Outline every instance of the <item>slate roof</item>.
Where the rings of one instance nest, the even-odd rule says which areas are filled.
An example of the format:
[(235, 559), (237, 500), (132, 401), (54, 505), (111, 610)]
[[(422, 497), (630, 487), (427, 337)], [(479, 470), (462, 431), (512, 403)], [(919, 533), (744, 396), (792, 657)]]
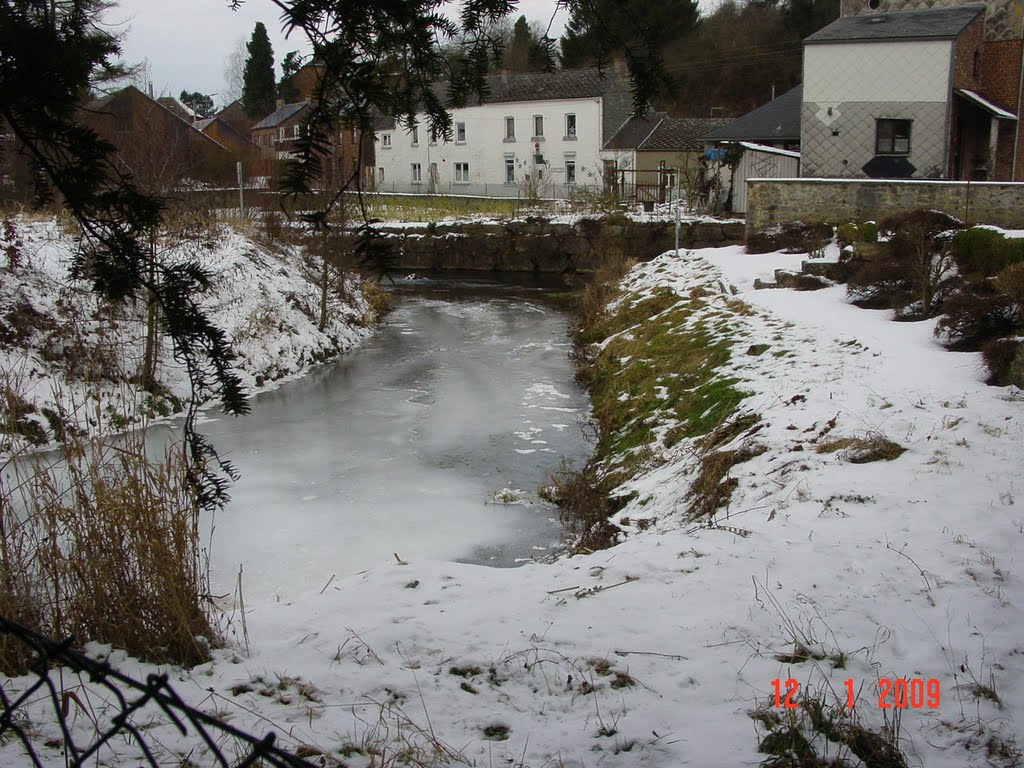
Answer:
[(947, 39), (957, 37), (985, 8), (980, 5), (966, 5), (958, 7), (864, 14), (841, 17), (804, 40), (805, 44), (903, 39), (901, 40)]
[(250, 130), (256, 130), (269, 128), (273, 128), (285, 121), (309, 105), (309, 101), (303, 101), (298, 103), (286, 104), (276, 110), (253, 126)]
[[(498, 74), (487, 76), (484, 99), (474, 95), (467, 96), (465, 107), (478, 106), (482, 103), (501, 103), (561, 99), (592, 98), (601, 96), (624, 87), (624, 82), (612, 66), (600, 70), (596, 67), (542, 72)], [(449, 103), (449, 83), (440, 82), (435, 85), (435, 91), (445, 104)]]
[(605, 144), (603, 150), (626, 150), (637, 149), (652, 134), (655, 129), (666, 116), (663, 112), (651, 112), (646, 115), (639, 117), (633, 116), (628, 119)]
[(709, 130), (724, 125), (729, 120), (718, 118), (675, 118), (660, 112), (651, 112), (641, 117), (630, 117), (604, 146), (604, 150), (681, 151), (698, 151), (702, 149), (702, 138)]
[(800, 140), (800, 119), (802, 103), (802, 85), (793, 88), (775, 99), (728, 123), (705, 134), (704, 139), (708, 141), (791, 141), (796, 142)]

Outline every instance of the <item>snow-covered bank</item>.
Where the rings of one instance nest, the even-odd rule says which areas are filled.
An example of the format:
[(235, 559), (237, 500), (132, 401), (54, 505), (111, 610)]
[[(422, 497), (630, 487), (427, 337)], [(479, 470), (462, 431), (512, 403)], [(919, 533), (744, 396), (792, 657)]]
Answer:
[[(760, 419), (754, 439), (767, 450), (732, 470), (736, 483), (729, 508), (696, 523), (685, 519), (686, 499), (699, 459), (690, 438), (662, 452), (662, 462), (630, 483), (637, 496), (617, 517), (633, 534), (612, 550), (509, 571), (396, 557), (291, 602), (247, 604), (248, 643), (216, 652), (213, 661), (187, 673), (175, 671), (177, 691), (196, 705), (256, 733), (276, 729), (284, 743), (351, 765), (451, 764), (453, 755), (479, 766), (736, 766), (760, 764), (758, 728), (748, 713), (761, 708), (783, 720), (795, 711), (773, 707), (776, 680), (783, 696), (794, 685), (842, 711), (852, 689), (857, 720), (872, 729), (901, 718), (898, 744), (912, 766), (1012, 765), (1024, 714), (1024, 588), (1020, 573), (1024, 523), (1020, 499), (1024, 421), (1020, 391), (985, 387), (976, 355), (946, 353), (931, 338), (932, 323), (894, 324), (885, 313), (852, 309), (839, 288), (810, 293), (752, 290), (753, 278), (793, 259), (780, 253), (749, 257), (736, 247), (664, 256), (634, 269), (625, 283), (632, 293), (667, 288), (686, 298), (697, 285), (712, 287), (751, 306), (730, 318), (731, 371), (747, 394), (739, 409)], [(855, 464), (846, 449), (818, 452), (836, 438), (867, 438), (884, 435), (907, 450), (893, 461)], [(146, 731), (160, 747), (198, 763), (199, 745), (165, 722)], [(895, 694), (879, 692), (879, 681), (899, 679), (939, 696), (911, 697), (912, 707), (894, 709)], [(28, 712), (42, 742), (57, 734), (42, 705)], [(129, 764), (133, 746), (118, 743), (112, 764)], [(152, 668), (121, 658), (118, 667), (141, 677)], [(0, 745), (0, 762), (18, 763), (16, 744)], [(708, 300), (708, 325), (716, 325), (719, 301)], [(846, 748), (832, 744), (828, 750), (858, 764)], [(46, 753), (54, 766), (63, 762), (56, 748)]]
[[(191, 396), (186, 371), (174, 358), (169, 343), (164, 338), (155, 375), (164, 392), (154, 399), (128, 383), (140, 370), (146, 335), (145, 302), (116, 310), (100, 304), (86, 283), (69, 279), (68, 271), (76, 246), (75, 235), (55, 221), (15, 217), (13, 235), (0, 237), (0, 253), (13, 249), (18, 255), (0, 283), (0, 383), (8, 394), (7, 415), (22, 423), (22, 435), (5, 435), (0, 442), (0, 450), (6, 451), (53, 439), (57, 421), (93, 431), (119, 430), (139, 418), (171, 415)], [(315, 265), (304, 264), (302, 249), (292, 246), (271, 247), (229, 227), (211, 227), (190, 240), (157, 244), (166, 260), (194, 259), (213, 275), (212, 290), (200, 300), (214, 324), (225, 331), (237, 356), (235, 365), (246, 387), (252, 392), (343, 352), (369, 333), (374, 314), (355, 277), (346, 281), (345, 290), (332, 292), (329, 320), (322, 331), (318, 329), (320, 293)]]

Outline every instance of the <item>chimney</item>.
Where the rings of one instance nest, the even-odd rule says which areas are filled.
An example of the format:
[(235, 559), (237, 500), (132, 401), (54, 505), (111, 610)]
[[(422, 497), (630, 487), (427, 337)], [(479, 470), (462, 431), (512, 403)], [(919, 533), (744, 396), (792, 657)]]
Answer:
[(284, 105), (285, 103), (283, 98), (279, 98), (277, 99), (276, 100), (276, 109), (281, 109)]

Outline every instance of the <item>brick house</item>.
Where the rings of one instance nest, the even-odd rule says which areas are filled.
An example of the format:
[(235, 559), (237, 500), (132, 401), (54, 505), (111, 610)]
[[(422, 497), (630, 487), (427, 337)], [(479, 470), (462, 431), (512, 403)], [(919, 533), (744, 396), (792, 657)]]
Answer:
[(1015, 180), (1024, 177), (1024, 158), (1020, 154), (1020, 16), (1005, 12), (1013, 2), (994, 0), (984, 5), (955, 3), (950, 7), (925, 7), (930, 3), (910, 0), (848, 0), (843, 9), (847, 14), (804, 40), (804, 75), (801, 120), (801, 174), (808, 177)]

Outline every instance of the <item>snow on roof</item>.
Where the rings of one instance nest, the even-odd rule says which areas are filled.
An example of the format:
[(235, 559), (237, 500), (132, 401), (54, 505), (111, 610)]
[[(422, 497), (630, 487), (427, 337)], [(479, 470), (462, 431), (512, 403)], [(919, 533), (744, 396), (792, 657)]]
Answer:
[(724, 142), (738, 144), (748, 150), (770, 154), (774, 154), (794, 158), (800, 158), (800, 152), (796, 151), (787, 150), (779, 148), (751, 142), (739, 141), (741, 142)]
[(954, 89), (955, 93), (964, 97), (1000, 119), (1017, 120), (1017, 116), (991, 102), (975, 92), (967, 89)]

